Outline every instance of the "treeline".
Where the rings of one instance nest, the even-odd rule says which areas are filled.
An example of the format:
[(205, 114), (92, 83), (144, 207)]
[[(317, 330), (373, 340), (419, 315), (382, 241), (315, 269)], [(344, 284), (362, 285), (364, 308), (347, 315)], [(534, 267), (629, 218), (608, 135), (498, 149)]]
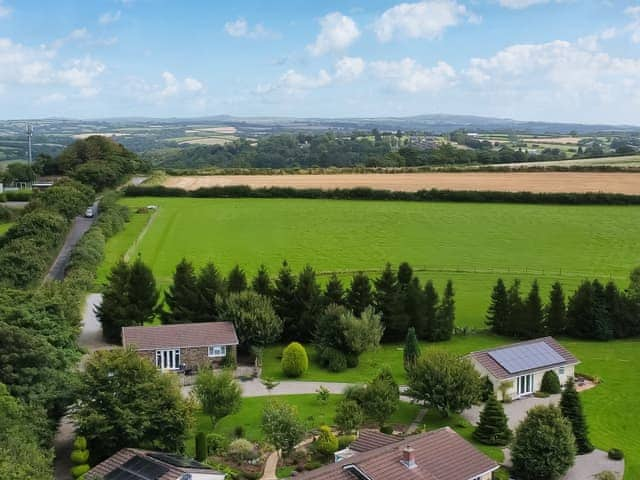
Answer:
[(354, 200), (380, 200), (438, 202), (512, 203), (535, 204), (594, 205), (640, 205), (640, 195), (630, 195), (610, 193), (552, 193), (440, 190), (435, 189), (410, 192), (370, 189), (370, 188), (334, 189), (298, 189), (290, 187), (277, 187), (255, 188), (241, 186), (222, 186), (204, 187), (191, 191), (173, 187), (155, 186), (127, 186), (124, 195), (131, 197), (141, 197), (145, 196), (160, 197), (228, 198), (292, 198)]
[(73, 218), (84, 211), (94, 198), (94, 190), (73, 180), (62, 180), (48, 190), (35, 194), (24, 212), (0, 239), (0, 286), (18, 288), (32, 286), (41, 280), (63, 241)]
[[(51, 445), (57, 422), (75, 399), (76, 369), (81, 353), (76, 342), (81, 322), (80, 307), (85, 295), (93, 286), (97, 265), (102, 261), (105, 239), (120, 229), (129, 211), (116, 203), (117, 195), (108, 192), (102, 200), (100, 217), (73, 250), (65, 281), (51, 282), (30, 290), (9, 288), (6, 284), (0, 288), (0, 412), (0, 478), (30, 478), (36, 480), (49, 480), (53, 478)], [(74, 182), (63, 182), (44, 196), (36, 197), (11, 234), (11, 239), (0, 249), (1, 255), (24, 235), (25, 241), (38, 242), (37, 235), (46, 238), (46, 244), (65, 235), (66, 229), (59, 232), (58, 228), (69, 224), (66, 216), (74, 213), (70, 205), (77, 203), (77, 209), (86, 208), (88, 191)], [(41, 257), (47, 253), (40, 250), (24, 250), (25, 262), (31, 257)], [(3, 264), (0, 274), (5, 281), (11, 278)], [(39, 280), (43, 269), (34, 277)], [(61, 208), (54, 207), (59, 200)]]
[(149, 170), (149, 165), (132, 152), (128, 150), (120, 144), (104, 136), (95, 135), (75, 142), (66, 148), (56, 157), (45, 155), (39, 155), (34, 163), (33, 171), (39, 175), (52, 176), (64, 175), (73, 178), (86, 185), (90, 185), (97, 191), (115, 187), (123, 182), (127, 175), (136, 172)]
[[(214, 167), (225, 168), (263, 168), (354, 167), (393, 167), (443, 165), (517, 163), (531, 161), (544, 161), (564, 159), (566, 154), (557, 149), (547, 149), (535, 154), (505, 146), (494, 149), (490, 142), (483, 142), (463, 134), (454, 134), (454, 138), (460, 143), (472, 147), (468, 149), (458, 148), (447, 142), (427, 149), (414, 147), (409, 139), (390, 141), (375, 131), (369, 137), (354, 133), (349, 136), (339, 136), (333, 133), (313, 134), (282, 134), (265, 136), (255, 141), (242, 139), (222, 145), (202, 145), (149, 151), (143, 157), (157, 167), (180, 169), (197, 169)], [(400, 147), (392, 151), (392, 143)]]
[[(249, 279), (238, 265), (225, 277), (211, 262), (197, 272), (189, 261), (183, 259), (176, 267), (172, 284), (164, 294), (164, 308), (157, 309), (153, 307), (158, 298), (152, 273), (138, 261), (129, 266), (121, 262), (114, 267), (109, 278), (99, 316), (108, 339), (118, 341), (122, 326), (143, 324), (157, 313), (164, 324), (216, 321), (241, 318), (245, 313), (237, 313), (243, 309), (252, 309), (251, 317), (259, 317), (271, 326), (282, 321), (278, 335), (272, 336), (273, 328), (267, 329), (268, 340), (254, 339), (261, 326), (250, 325), (238, 329), (240, 338), (254, 338), (248, 346), (263, 346), (279, 341), (313, 342), (317, 335), (319, 319), (327, 314), (327, 307), (333, 306), (332, 314), (336, 319), (347, 313), (361, 318), (370, 306), (379, 317), (384, 330), (382, 341), (393, 342), (404, 340), (409, 328), (414, 327), (420, 340), (441, 341), (451, 338), (454, 329), (455, 313), (454, 289), (450, 280), (440, 297), (431, 281), (421, 284), (408, 263), (402, 263), (396, 271), (388, 263), (378, 278), (371, 279), (364, 273), (354, 274), (347, 288), (335, 274), (321, 288), (314, 269), (309, 265), (296, 275), (285, 261), (273, 280), (265, 267), (261, 266), (254, 279)], [(244, 292), (251, 292), (259, 297), (241, 296)], [(138, 287), (135, 294), (130, 293), (134, 285)]]
[(490, 304), (486, 318), (486, 323), (494, 333), (519, 338), (533, 338), (549, 335), (566, 335), (576, 338), (603, 340), (632, 337), (640, 335), (640, 267), (632, 271), (630, 284), (628, 290), (621, 290), (611, 281), (604, 285), (598, 280), (584, 280), (570, 297), (566, 300), (562, 285), (556, 281), (551, 288), (546, 305), (542, 301), (537, 281), (533, 282), (528, 294), (523, 299), (520, 292), (520, 281), (516, 280), (507, 288), (502, 279), (498, 280), (492, 291)]

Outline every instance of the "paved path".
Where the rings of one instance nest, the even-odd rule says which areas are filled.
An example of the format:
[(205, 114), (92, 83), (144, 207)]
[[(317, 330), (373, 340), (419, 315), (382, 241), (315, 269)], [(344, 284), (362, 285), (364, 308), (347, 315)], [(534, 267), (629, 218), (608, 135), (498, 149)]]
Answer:
[(89, 230), (96, 218), (98, 213), (98, 202), (93, 203), (94, 217), (90, 218), (79, 216), (74, 219), (72, 226), (55, 260), (45, 278), (45, 282), (56, 280), (60, 281), (64, 279), (66, 269), (70, 259), (70, 255), (73, 249), (85, 233)]
[(96, 350), (112, 346), (105, 342), (102, 336), (102, 328), (95, 311), (102, 301), (102, 294), (98, 293), (92, 293), (87, 296), (82, 317), (82, 327), (81, 332), (78, 338), (78, 344), (90, 352)]
[(276, 474), (280, 455), (278, 451), (274, 451), (268, 456), (266, 462), (265, 460), (265, 465), (263, 475), (260, 480), (277, 480), (277, 476)]
[(563, 480), (589, 480), (594, 479), (597, 474), (604, 471), (610, 471), (616, 474), (622, 480), (624, 473), (624, 460), (618, 461), (610, 460), (606, 452), (599, 450), (595, 450), (587, 455), (576, 456), (575, 463)]

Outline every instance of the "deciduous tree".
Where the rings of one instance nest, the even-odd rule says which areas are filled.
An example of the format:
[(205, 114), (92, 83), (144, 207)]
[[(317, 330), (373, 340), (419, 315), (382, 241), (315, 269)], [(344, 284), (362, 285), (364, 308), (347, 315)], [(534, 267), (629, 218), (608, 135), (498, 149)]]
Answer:
[(260, 348), (276, 342), (281, 338), (283, 326), (282, 321), (276, 314), (268, 298), (250, 290), (246, 290), (239, 293), (232, 293), (225, 299), (221, 308), (221, 320), (233, 322), (241, 345), (247, 351), (254, 347)]
[(278, 449), (281, 449), (285, 455), (289, 455), (293, 450), (296, 444), (302, 440), (305, 432), (305, 428), (299, 417), (298, 411), (296, 407), (284, 402), (278, 401), (271, 401), (265, 407), (262, 414), (261, 427), (266, 439)]
[(193, 390), (193, 391), (204, 413), (209, 415), (213, 428), (224, 417), (237, 412), (241, 405), (242, 400), (240, 387), (230, 372), (226, 371), (218, 373), (209, 368), (199, 370)]

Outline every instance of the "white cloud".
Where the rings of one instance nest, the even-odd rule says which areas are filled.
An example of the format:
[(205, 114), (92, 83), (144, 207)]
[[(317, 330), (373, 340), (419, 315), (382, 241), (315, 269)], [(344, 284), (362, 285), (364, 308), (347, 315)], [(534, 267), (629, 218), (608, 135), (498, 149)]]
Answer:
[(328, 14), (320, 19), (321, 30), (316, 38), (315, 42), (307, 47), (312, 54), (318, 56), (332, 52), (339, 52), (344, 50), (356, 40), (361, 35), (357, 25), (350, 17), (343, 15), (339, 12), (334, 12)]
[(365, 68), (365, 62), (362, 58), (356, 57), (349, 57), (345, 56), (338, 60), (335, 65), (335, 78), (344, 81), (351, 81), (359, 77), (363, 72)]
[(120, 19), (121, 15), (121, 11), (119, 10), (115, 12), (106, 12), (102, 14), (99, 18), (99, 23), (103, 25), (105, 25), (117, 22)]
[(164, 82), (164, 88), (160, 92), (160, 96), (165, 97), (172, 96), (178, 93), (179, 87), (178, 82), (175, 76), (170, 72), (166, 71), (161, 74)]
[(281, 84), (285, 89), (294, 91), (299, 90), (305, 90), (318, 88), (326, 86), (330, 84), (332, 80), (330, 75), (323, 69), (315, 76), (307, 76), (299, 73), (293, 70), (288, 70), (280, 79)]
[(524, 9), (534, 5), (544, 4), (549, 2), (551, 0), (499, 0), (499, 4), (505, 8), (514, 9)]
[(385, 11), (374, 23), (374, 30), (379, 40), (383, 42), (389, 41), (395, 36), (432, 39), (440, 37), (447, 28), (457, 25), (465, 21), (478, 22), (480, 18), (473, 14), (463, 5), (459, 4), (453, 0), (433, 0), (414, 3), (401, 3)]
[(625, 14), (629, 16), (632, 20), (624, 29), (630, 33), (631, 41), (636, 44), (640, 44), (640, 6), (632, 6), (634, 7), (629, 7), (625, 10)]
[(5, 18), (10, 16), (12, 12), (12, 8), (4, 4), (5, 3), (1, 0), (0, 1), (0, 19)]
[(87, 97), (86, 92), (95, 90), (93, 83), (94, 79), (103, 73), (106, 68), (104, 64), (87, 56), (86, 58), (72, 60), (66, 64), (64, 68), (57, 73), (57, 78), (61, 82), (83, 90), (83, 94)]
[(456, 83), (457, 75), (454, 69), (448, 64), (442, 61), (438, 62), (435, 67), (428, 68), (421, 65), (411, 58), (405, 58), (399, 61), (377, 61), (371, 63), (371, 67), (374, 73), (377, 77), (391, 82), (394, 86), (400, 90), (412, 93), (423, 92), (435, 92), (452, 86)]
[(198, 80), (194, 78), (188, 77), (184, 80), (184, 86), (187, 91), (192, 92), (198, 92), (203, 90), (204, 89), (204, 85)]
[(267, 29), (260, 23), (257, 24), (252, 28), (244, 18), (238, 18), (238, 20), (226, 22), (224, 27), (227, 34), (233, 37), (240, 38), (258, 39), (279, 38), (278, 34)]
[(67, 100), (67, 96), (58, 92), (53, 92), (55, 93), (48, 94), (41, 97), (40, 96), (39, 102), (42, 103), (59, 103)]

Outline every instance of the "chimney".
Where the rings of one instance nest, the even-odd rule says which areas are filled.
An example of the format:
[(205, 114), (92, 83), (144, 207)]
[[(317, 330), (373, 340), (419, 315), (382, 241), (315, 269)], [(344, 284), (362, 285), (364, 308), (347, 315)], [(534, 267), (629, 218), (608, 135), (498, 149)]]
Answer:
[(407, 469), (412, 469), (417, 467), (415, 460), (415, 451), (409, 444), (403, 449), (401, 462)]

